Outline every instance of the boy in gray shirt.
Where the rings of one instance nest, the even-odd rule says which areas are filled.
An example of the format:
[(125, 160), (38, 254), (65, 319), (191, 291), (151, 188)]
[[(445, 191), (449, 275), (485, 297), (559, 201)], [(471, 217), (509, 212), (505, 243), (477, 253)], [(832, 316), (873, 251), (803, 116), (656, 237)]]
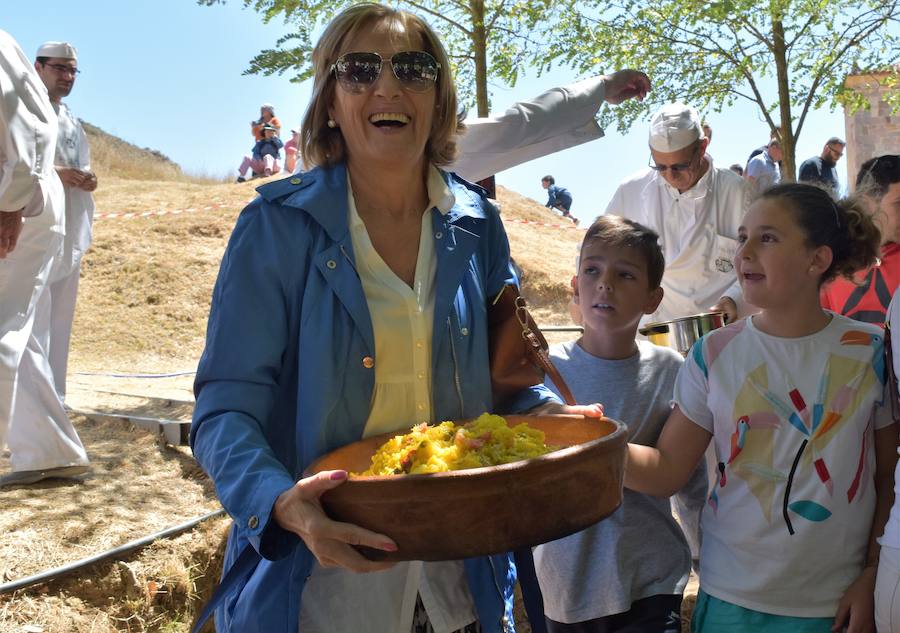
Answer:
[[(584, 331), (580, 339), (550, 348), (553, 360), (578, 402), (603, 402), (606, 416), (623, 421), (629, 428), (629, 441), (654, 446), (670, 412), (675, 377), (684, 359), (675, 351), (635, 339), (640, 318), (655, 311), (664, 294), (660, 284), (665, 264), (656, 233), (633, 221), (608, 215), (600, 217), (588, 230), (582, 244), (573, 298), (582, 314)], [(547, 628), (550, 633), (611, 633), (617, 631), (657, 633), (680, 633), (680, 604), (691, 566), (690, 552), (682, 530), (673, 518), (669, 499), (648, 496), (625, 489), (622, 506), (606, 520), (571, 536), (538, 546), (534, 551), (535, 568), (543, 596)], [(704, 494), (701, 488), (697, 502), (702, 506)]]

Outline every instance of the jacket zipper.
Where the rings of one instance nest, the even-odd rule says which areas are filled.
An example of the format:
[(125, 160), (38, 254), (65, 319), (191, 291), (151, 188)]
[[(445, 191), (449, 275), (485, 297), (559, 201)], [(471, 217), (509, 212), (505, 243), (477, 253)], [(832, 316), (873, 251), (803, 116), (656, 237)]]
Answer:
[(464, 401), (462, 393), (458, 367), (458, 361), (454, 341), (451, 318), (448, 314), (447, 320), (448, 328), (448, 334), (451, 352), (454, 365), (454, 376), (455, 386), (459, 402), (460, 410), (460, 417), (464, 416)]

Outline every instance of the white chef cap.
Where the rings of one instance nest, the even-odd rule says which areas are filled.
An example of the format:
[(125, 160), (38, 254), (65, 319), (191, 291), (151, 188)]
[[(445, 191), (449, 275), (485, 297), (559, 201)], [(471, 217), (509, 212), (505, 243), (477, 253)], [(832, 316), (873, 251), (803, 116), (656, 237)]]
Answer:
[(693, 108), (679, 103), (673, 103), (665, 106), (658, 111), (651, 120), (649, 142), (651, 149), (661, 152), (668, 153), (677, 151), (689, 146), (704, 136), (699, 116)]
[(77, 51), (75, 47), (66, 42), (48, 41), (41, 45), (38, 50), (36, 57), (46, 57), (68, 59), (77, 60)]

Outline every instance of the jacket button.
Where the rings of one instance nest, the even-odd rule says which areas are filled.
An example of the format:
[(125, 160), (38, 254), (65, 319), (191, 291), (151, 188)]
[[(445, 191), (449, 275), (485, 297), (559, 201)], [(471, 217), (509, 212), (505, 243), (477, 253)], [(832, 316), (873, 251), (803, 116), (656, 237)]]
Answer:
[(362, 360), (362, 364), (365, 368), (370, 369), (374, 367), (375, 363), (374, 359), (370, 356), (365, 356)]
[(252, 530), (257, 528), (259, 524), (259, 520), (257, 516), (253, 515), (251, 516), (250, 516), (247, 523), (248, 527), (248, 528)]
[(464, 328), (461, 328), (460, 332), (462, 336), (467, 336), (469, 333), (468, 329), (466, 327), (462, 327)]
[(326, 263), (327, 268), (332, 269), (332, 270), (336, 268), (337, 264), (335, 260), (328, 260)]
[(302, 179), (298, 177), (295, 177), (290, 179), (290, 184), (297, 185), (298, 185), (302, 183)]
[(439, 231), (435, 233), (435, 237), (436, 239), (440, 239), (443, 237), (443, 233), (440, 231)]

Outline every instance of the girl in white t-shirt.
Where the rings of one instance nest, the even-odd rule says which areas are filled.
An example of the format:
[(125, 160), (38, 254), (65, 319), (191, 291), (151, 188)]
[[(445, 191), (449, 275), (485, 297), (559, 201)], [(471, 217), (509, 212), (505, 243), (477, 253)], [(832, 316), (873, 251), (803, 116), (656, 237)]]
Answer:
[(744, 298), (762, 312), (710, 333), (692, 348), (675, 384), (675, 407), (655, 448), (630, 444), (625, 485), (644, 494), (669, 495), (684, 485), (712, 439), (716, 453), (718, 476), (702, 515), (703, 539), (700, 561), (700, 592), (692, 623), (693, 632), (783, 632), (874, 631), (873, 598), (880, 537), (889, 511), (897, 433), (884, 402), (885, 367), (883, 330), (821, 309), (818, 291), (823, 282), (873, 264), (877, 255), (880, 235), (872, 220), (851, 200), (836, 202), (824, 190), (805, 184), (784, 184), (769, 189), (750, 207), (739, 230), (739, 247), (734, 261)]

